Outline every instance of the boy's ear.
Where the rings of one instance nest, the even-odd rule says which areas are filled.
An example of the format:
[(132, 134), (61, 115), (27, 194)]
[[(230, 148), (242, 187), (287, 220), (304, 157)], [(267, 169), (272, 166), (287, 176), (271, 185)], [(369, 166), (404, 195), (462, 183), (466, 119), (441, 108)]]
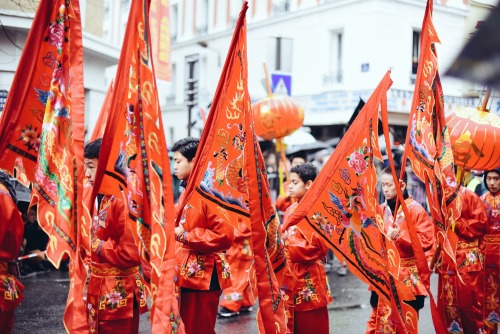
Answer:
[(308, 180), (305, 185), (306, 189), (308, 189), (312, 186), (313, 182), (312, 180)]

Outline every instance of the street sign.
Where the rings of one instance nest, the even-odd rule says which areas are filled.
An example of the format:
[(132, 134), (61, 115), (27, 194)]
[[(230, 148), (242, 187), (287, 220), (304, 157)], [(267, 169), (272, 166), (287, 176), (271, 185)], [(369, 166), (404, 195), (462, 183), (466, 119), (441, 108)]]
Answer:
[(273, 93), (279, 95), (286, 95), (291, 96), (291, 86), (292, 76), (290, 75), (284, 74), (280, 74), (274, 73), (276, 74), (271, 74), (271, 84)]

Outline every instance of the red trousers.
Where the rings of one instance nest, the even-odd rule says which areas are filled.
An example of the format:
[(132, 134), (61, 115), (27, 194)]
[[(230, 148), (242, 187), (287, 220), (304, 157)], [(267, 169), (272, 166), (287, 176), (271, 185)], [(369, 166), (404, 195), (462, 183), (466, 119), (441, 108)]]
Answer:
[(14, 324), (14, 310), (8, 311), (1, 311), (0, 309), (0, 332), (8, 334), (12, 333), (12, 331)]
[(307, 311), (297, 312), (296, 310), (294, 313), (294, 334), (309, 334), (313, 332), (316, 334), (329, 334), (329, 322), (328, 311), (326, 306), (320, 308)]
[(137, 334), (139, 331), (139, 325), (140, 315), (139, 308), (134, 308), (133, 318), (112, 320), (99, 320), (98, 329), (98, 334), (114, 334), (118, 333), (123, 334)]
[(181, 291), (180, 315), (185, 327), (186, 334), (215, 334), (215, 326), (218, 308), (219, 299), (223, 290), (208, 291), (210, 290), (199, 290), (195, 291)]

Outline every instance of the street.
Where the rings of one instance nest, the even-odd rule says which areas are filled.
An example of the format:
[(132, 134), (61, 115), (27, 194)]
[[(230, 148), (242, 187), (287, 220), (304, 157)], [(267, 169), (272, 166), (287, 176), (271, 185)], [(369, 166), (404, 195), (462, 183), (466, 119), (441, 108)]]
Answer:
[[(16, 314), (14, 330), (14, 334), (34, 333), (61, 334), (65, 332), (62, 320), (69, 284), (68, 273), (52, 271), (31, 277), (20, 279), (25, 286), (25, 299), (21, 306), (16, 310)], [(369, 303), (370, 293), (365, 284), (348, 272), (346, 276), (340, 277), (334, 272), (328, 275), (334, 299), (333, 303), (329, 305), (330, 327), (330, 333), (335, 334), (345, 333), (350, 334), (364, 333), (366, 322), (369, 317), (371, 310)], [(216, 333), (227, 334), (252, 334), (257, 333), (255, 317), (256, 311), (256, 306), (251, 313), (231, 318), (217, 318)], [(420, 312), (420, 333), (434, 333), (429, 307), (429, 302), (427, 298), (424, 309)], [(145, 334), (151, 333), (149, 326), (149, 312), (141, 316), (140, 333)], [(430, 280), (434, 295), (437, 289), (437, 276), (433, 275)]]

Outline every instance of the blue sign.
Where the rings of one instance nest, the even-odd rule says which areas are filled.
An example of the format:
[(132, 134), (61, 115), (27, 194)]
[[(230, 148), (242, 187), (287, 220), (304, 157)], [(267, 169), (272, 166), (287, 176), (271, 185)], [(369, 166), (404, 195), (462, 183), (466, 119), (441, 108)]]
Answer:
[(291, 75), (281, 74), (271, 74), (271, 81), (272, 91), (274, 94), (281, 95), (286, 95), (291, 96), (291, 83), (292, 77)]

